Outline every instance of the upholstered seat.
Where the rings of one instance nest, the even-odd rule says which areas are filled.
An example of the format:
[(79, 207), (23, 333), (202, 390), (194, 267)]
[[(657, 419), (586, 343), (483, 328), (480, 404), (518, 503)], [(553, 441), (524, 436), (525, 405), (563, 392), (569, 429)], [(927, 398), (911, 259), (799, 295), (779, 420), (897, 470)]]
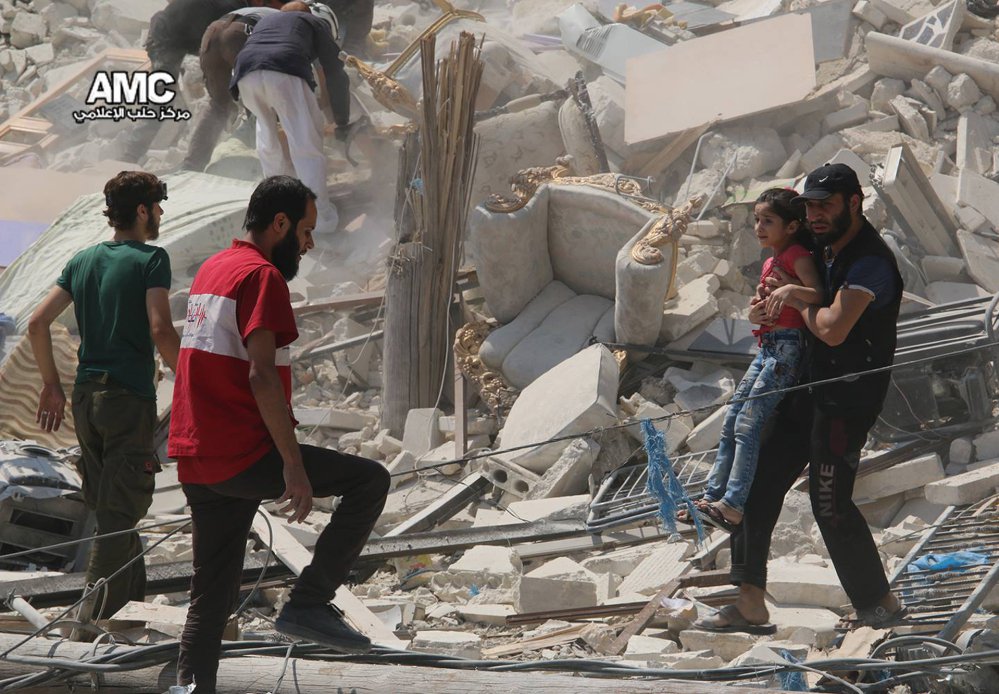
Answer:
[(481, 204), (472, 213), (469, 224), (469, 243), (486, 306), (501, 325), (487, 335), (477, 354), (485, 366), (501, 373), (512, 386), (523, 389), (544, 372), (583, 349), (592, 339), (652, 347), (658, 338), (665, 300), (676, 268), (676, 239), (659, 247), (653, 262), (632, 250), (664, 225), (664, 212), (649, 200), (637, 200), (605, 188), (581, 184), (552, 182), (541, 186), (524, 206), (509, 212), (496, 212)]

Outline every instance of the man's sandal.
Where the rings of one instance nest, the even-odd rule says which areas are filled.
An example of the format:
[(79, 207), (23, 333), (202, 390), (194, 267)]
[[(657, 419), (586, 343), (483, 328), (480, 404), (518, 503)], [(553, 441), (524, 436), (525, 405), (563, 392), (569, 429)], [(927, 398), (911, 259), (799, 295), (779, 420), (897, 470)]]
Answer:
[(869, 627), (875, 629), (887, 629), (907, 624), (908, 609), (904, 604), (893, 612), (879, 605), (874, 607), (857, 610), (855, 614), (841, 619), (836, 625), (835, 630), (841, 633), (864, 627)]
[(701, 520), (729, 533), (738, 531), (741, 525), (741, 521), (738, 523), (733, 523), (727, 520), (719, 509), (711, 503), (706, 506), (698, 508), (698, 514)]
[(778, 629), (773, 623), (749, 623), (733, 603), (720, 608), (717, 613), (694, 622), (691, 628), (716, 633), (745, 633), (753, 635), (774, 635)]

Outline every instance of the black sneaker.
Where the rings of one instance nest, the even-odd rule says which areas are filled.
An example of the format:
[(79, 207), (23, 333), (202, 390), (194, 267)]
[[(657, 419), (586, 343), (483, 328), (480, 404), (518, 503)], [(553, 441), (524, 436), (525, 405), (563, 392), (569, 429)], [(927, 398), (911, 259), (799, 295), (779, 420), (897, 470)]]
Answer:
[(299, 607), (289, 603), (284, 606), (275, 624), (277, 631), (283, 634), (327, 646), (340, 652), (357, 654), (366, 653), (372, 648), (370, 639), (352, 628), (345, 622), (341, 611), (332, 605)]

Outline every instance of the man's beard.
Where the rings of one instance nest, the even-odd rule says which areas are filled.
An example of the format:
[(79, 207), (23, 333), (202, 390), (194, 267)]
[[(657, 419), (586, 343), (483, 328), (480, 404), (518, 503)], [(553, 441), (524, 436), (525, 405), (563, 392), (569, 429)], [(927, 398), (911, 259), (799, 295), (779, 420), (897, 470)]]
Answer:
[(830, 247), (845, 236), (848, 232), (852, 224), (852, 216), (848, 206), (844, 206), (843, 211), (832, 220), (831, 228), (823, 234), (814, 234), (820, 246)]
[(152, 215), (148, 217), (147, 223), (146, 234), (147, 240), (156, 240), (159, 236), (159, 221)]
[(282, 275), (286, 281), (292, 280), (297, 274), (300, 262), (300, 246), (297, 234), (293, 228), (288, 231), (286, 236), (272, 249), (272, 262)]

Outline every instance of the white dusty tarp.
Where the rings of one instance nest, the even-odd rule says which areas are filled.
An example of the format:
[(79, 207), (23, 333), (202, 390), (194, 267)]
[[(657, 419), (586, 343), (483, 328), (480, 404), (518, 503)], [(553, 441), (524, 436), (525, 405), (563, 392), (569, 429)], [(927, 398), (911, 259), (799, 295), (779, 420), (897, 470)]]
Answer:
[[(240, 236), (246, 208), (254, 184), (200, 173), (185, 172), (162, 177), (168, 184), (169, 199), (162, 203), (164, 211), (161, 222), (160, 238), (153, 243), (166, 249), (170, 257), (173, 274), (172, 290), (189, 287), (196, 269), (207, 257), (229, 245), (232, 239)], [(103, 194), (97, 192), (80, 197), (55, 220), (45, 233), (6, 270), (0, 274), (0, 310), (15, 318), (18, 332), (23, 332), (31, 313), (53, 286), (68, 260), (80, 250), (112, 237), (113, 232), (102, 213), (105, 208)], [(66, 311), (61, 318), (69, 325), (73, 324), (72, 311)]]

